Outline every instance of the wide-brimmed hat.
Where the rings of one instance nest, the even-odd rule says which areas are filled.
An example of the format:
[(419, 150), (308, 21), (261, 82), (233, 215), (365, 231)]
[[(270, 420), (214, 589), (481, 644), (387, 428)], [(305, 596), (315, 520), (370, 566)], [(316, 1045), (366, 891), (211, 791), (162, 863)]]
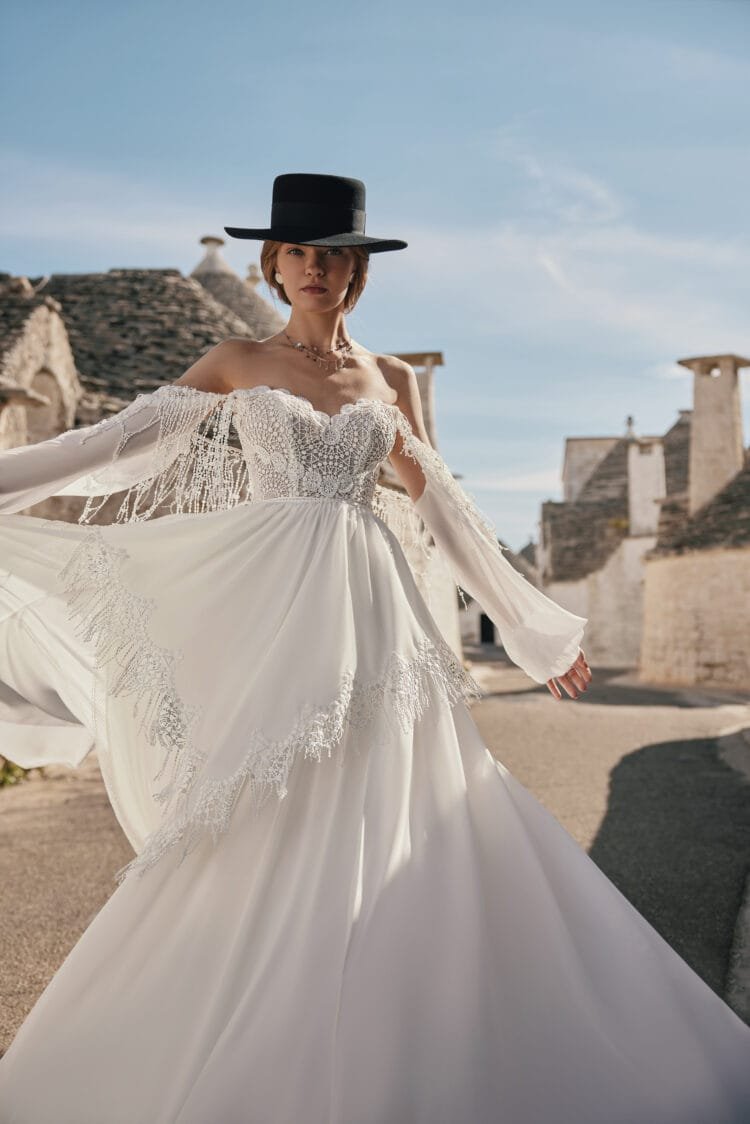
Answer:
[(274, 179), (270, 227), (263, 229), (232, 227), (224, 227), (226, 233), (235, 238), (271, 240), (300, 244), (328, 246), (361, 246), (371, 253), (402, 249), (408, 245), (404, 240), (376, 238), (365, 234), (365, 185), (360, 179), (324, 174), (302, 173), (289, 173), (278, 176)]

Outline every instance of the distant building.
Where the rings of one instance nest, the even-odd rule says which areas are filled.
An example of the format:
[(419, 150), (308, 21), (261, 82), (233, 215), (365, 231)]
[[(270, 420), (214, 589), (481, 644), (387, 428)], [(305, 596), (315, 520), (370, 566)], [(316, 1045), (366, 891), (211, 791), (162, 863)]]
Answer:
[(567, 608), (588, 618), (585, 652), (592, 663), (611, 667), (636, 667), (640, 656), (643, 604), (644, 556), (656, 543), (661, 503), (681, 495), (686, 487), (691, 418), (690, 410), (681, 410), (678, 419), (665, 435), (637, 436), (629, 417), (624, 436), (576, 437), (566, 439), (563, 473), (563, 501), (542, 503), (537, 565), (544, 592)]
[(656, 544), (646, 555), (644, 621), (639, 673), (644, 680), (674, 684), (715, 686), (750, 690), (750, 451), (743, 447), (739, 368), (750, 366), (750, 360), (730, 354), (683, 359), (680, 364), (693, 371), (694, 403), (687, 487), (678, 501), (664, 507)]
[(639, 668), (643, 681), (750, 687), (750, 454), (743, 448), (738, 369), (749, 362), (731, 354), (679, 361), (694, 372), (694, 409), (681, 409), (674, 425), (663, 435), (636, 436), (630, 417), (624, 436), (568, 438), (563, 469), (563, 501), (542, 503), (540, 542), (536, 553), (539, 578), (545, 592), (566, 607), (589, 618), (585, 646), (590, 662), (605, 667)]

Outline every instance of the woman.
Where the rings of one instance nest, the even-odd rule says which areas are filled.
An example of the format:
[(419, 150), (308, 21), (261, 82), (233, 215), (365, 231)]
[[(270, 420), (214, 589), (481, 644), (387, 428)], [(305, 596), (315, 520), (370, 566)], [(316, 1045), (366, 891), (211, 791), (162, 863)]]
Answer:
[[(228, 340), (199, 360), (180, 380), (138, 397), (112, 419), (0, 457), (0, 682), (17, 704), (6, 755), (22, 765), (81, 760), (94, 745), (113, 807), (136, 852), (117, 888), (41, 995), (0, 1064), (1, 1124), (298, 1124), (602, 1123), (738, 1124), (750, 1114), (750, 1031), (646, 922), (556, 821), (484, 746), (466, 704), (481, 691), (439, 633), (400, 544), (414, 545), (414, 510), (455, 576), (492, 617), (510, 656), (558, 699), (585, 691), (592, 676), (580, 645), (586, 621), (546, 598), (509, 565), (489, 524), (428, 443), (413, 370), (392, 357), (374, 355), (349, 339), (344, 318), (364, 289), (369, 254), (406, 245), (364, 235), (365, 185), (345, 177), (295, 174), (276, 177), (269, 229), (226, 228), (233, 236), (263, 239), (263, 275), (292, 309), (286, 329), (265, 341)], [(78, 525), (17, 514), (50, 493), (90, 496)], [(376, 485), (386, 456), (400, 475), (411, 501)], [(126, 493), (113, 524), (89, 523), (110, 494)]]

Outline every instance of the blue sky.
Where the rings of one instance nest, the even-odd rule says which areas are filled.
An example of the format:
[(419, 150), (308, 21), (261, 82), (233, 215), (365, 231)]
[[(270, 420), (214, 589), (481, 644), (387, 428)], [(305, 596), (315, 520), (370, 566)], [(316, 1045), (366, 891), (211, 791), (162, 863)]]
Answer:
[[(372, 257), (369, 286), (348, 324), (354, 339), (375, 352), (442, 350), (446, 364), (435, 373), (439, 450), (514, 549), (537, 536), (540, 501), (558, 498), (565, 436), (622, 434), (629, 413), (639, 434), (663, 433), (691, 401), (690, 375), (674, 365), (679, 357), (730, 351), (750, 356), (747, 201), (750, 166), (750, 4), (744, 0), (650, 0), (646, 2), (402, 3), (258, 4), (156, 0), (117, 4), (4, 0), (0, 31), (4, 113), (0, 134), (0, 269), (32, 275), (129, 267), (192, 269), (200, 256), (199, 237), (228, 225), (265, 225), (269, 216), (272, 178), (280, 172), (315, 171), (357, 176), (367, 182), (367, 232), (409, 241), (407, 250)], [(224, 255), (242, 275), (261, 244), (228, 240)], [(745, 444), (750, 440), (750, 375), (743, 373)]]

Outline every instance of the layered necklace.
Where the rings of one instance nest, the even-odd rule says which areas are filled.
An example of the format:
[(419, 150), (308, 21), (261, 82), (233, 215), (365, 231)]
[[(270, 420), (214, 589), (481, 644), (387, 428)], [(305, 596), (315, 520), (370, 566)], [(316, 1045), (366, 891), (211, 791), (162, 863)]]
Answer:
[[(301, 352), (318, 365), (329, 371), (331, 362), (334, 364), (332, 370), (337, 371), (343, 368), (347, 356), (353, 351), (353, 343), (349, 338), (338, 342), (334, 347), (322, 352), (314, 345), (309, 346), (300, 341), (292, 340), (285, 330), (284, 335), (292, 347)], [(336, 356), (333, 360), (326, 358), (329, 356)]]

